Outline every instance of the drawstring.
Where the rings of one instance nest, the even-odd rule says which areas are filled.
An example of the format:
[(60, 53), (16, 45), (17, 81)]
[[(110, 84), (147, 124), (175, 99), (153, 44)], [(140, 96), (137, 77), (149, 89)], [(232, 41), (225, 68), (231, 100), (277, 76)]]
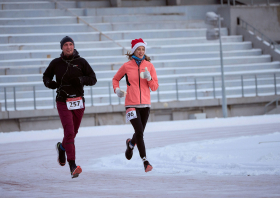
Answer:
[(57, 97), (61, 96), (60, 95), (60, 92), (63, 91), (67, 96), (68, 98), (69, 94), (67, 92), (62, 89), (60, 89), (64, 86), (72, 86), (70, 85), (62, 85), (63, 79), (68, 70), (68, 69), (70, 66), (78, 68), (80, 70), (81, 70), (80, 68), (75, 66), (76, 65), (71, 64), (72, 61), (75, 60), (79, 59), (81, 57), (79, 57), (75, 59), (73, 58), (76, 56), (72, 56), (74, 57), (70, 60), (67, 60), (63, 59), (62, 55), (61, 58), (67, 65), (67, 68), (61, 79), (61, 83), (59, 87), (57, 89)]

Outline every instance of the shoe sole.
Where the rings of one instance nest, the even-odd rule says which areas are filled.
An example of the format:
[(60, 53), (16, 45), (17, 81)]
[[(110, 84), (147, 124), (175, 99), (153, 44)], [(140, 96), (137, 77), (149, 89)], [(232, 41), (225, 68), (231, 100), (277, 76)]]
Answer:
[(146, 172), (148, 172), (152, 170), (154, 168), (150, 165), (148, 165), (145, 171)]
[(59, 152), (57, 144), (56, 143), (56, 147), (55, 145), (57, 152), (58, 156), (57, 161), (60, 166), (63, 166), (67, 163), (65, 162), (66, 163), (61, 163), (59, 160)]
[(71, 176), (73, 177), (71, 178), (75, 178), (79, 176), (79, 175), (82, 171), (82, 170), (80, 166), (77, 166), (77, 167), (74, 171)]

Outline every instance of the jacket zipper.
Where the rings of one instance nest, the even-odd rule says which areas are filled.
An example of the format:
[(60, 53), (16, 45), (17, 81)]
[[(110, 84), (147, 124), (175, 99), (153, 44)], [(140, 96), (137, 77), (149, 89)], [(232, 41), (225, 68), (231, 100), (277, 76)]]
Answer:
[[(138, 77), (139, 77), (140, 104), (141, 104), (141, 87), (140, 87), (140, 65), (141, 65), (142, 61), (141, 61), (141, 63), (139, 64), (139, 66), (138, 66)], [(136, 62), (136, 61), (135, 61)], [(137, 63), (136, 64), (137, 64)]]

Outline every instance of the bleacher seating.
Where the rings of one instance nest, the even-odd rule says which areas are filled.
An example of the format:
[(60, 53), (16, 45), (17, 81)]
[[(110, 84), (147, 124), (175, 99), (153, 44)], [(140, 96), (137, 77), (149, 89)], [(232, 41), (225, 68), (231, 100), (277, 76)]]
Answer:
[[(217, 12), (218, 5), (190, 6), (172, 6), (121, 8), (110, 8), (108, 1), (77, 2), (71, 1), (62, 1), (58, 3), (47, 1), (24, 0), (10, 1), (0, 0), (3, 8), (0, 12), (0, 99), (2, 110), (12, 110), (54, 108), (54, 92), (44, 87), (42, 81), (42, 74), (51, 60), (59, 56), (61, 52), (59, 42), (66, 35), (74, 39), (76, 48), (79, 52), (90, 64), (96, 73), (99, 82), (93, 87), (85, 87), (86, 105), (103, 105), (124, 103), (123, 99), (118, 99), (112, 90), (111, 81), (117, 70), (127, 59), (124, 55), (130, 48), (131, 39), (142, 38), (148, 43), (147, 54), (152, 58), (152, 62), (156, 68), (160, 84), (159, 91), (152, 93), (152, 102), (162, 101), (206, 99), (217, 97), (221, 97), (221, 81), (219, 45), (218, 41), (206, 41), (206, 26), (204, 22), (204, 16), (207, 11)], [(275, 94), (275, 84), (277, 84), (280, 62), (271, 62), (271, 55), (263, 55), (260, 49), (252, 49), (252, 43), (243, 41), (242, 36), (235, 35), (229, 36), (226, 28), (222, 28), (222, 36), (226, 83), (227, 97), (236, 97), (260, 95), (270, 95)], [(109, 40), (76, 17), (72, 12), (115, 41)], [(125, 81), (122, 80), (121, 86), (125, 89)], [(62, 5), (67, 7), (70, 11), (63, 9)]]

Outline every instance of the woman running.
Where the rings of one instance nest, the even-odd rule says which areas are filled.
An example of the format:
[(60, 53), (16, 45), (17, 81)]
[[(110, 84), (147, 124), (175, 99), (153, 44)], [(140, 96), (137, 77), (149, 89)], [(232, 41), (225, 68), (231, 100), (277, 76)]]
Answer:
[[(132, 40), (131, 53), (127, 53), (129, 61), (123, 64), (119, 70), (118, 70), (113, 79), (113, 84), (114, 92), (120, 97), (126, 97), (125, 99), (126, 117), (127, 121), (130, 121), (135, 131), (131, 140), (129, 137), (126, 141), (126, 150), (125, 155), (128, 160), (132, 158), (134, 146), (137, 145), (138, 150), (141, 157), (143, 161), (145, 172), (151, 171), (153, 167), (148, 161), (146, 155), (145, 143), (143, 138), (144, 134), (144, 130), (149, 116), (151, 104), (150, 93), (150, 88), (152, 91), (156, 91), (159, 85), (158, 84), (157, 74), (153, 65), (150, 61), (151, 59), (145, 53), (147, 44), (140, 38), (138, 39)], [(127, 89), (126, 91), (120, 89), (119, 82), (124, 76), (126, 77)]]

